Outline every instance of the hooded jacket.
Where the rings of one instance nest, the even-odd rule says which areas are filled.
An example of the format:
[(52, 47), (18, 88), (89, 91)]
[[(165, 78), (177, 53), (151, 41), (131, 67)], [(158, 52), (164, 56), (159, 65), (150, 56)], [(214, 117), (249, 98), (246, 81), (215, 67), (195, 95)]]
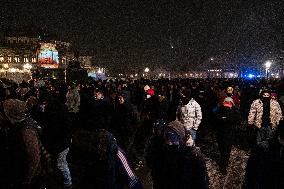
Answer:
[(14, 127), (15, 133), (14, 131), (15, 137), (14, 135), (13, 149), (12, 151), (14, 152), (12, 156), (13, 167), (11, 168), (14, 172), (14, 182), (18, 187), (31, 184), (33, 178), (39, 174), (40, 168), (40, 151), (41, 141), (40, 143), (38, 132), (40, 128), (36, 121), (29, 117), (25, 115), (25, 102), (15, 99), (4, 100), (3, 105), (4, 111), (6, 115)]

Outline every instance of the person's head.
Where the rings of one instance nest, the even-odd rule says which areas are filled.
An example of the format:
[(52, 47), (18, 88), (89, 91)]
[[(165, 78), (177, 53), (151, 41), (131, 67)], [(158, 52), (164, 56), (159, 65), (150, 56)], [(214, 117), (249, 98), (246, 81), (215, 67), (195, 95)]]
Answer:
[(233, 91), (234, 91), (233, 87), (230, 86), (226, 88), (226, 95), (230, 97), (233, 95)]
[(119, 94), (118, 96), (118, 100), (119, 104), (124, 104), (126, 100), (126, 95), (124, 94)]
[(164, 102), (162, 101), (166, 100), (166, 95), (160, 94), (158, 96), (158, 101), (160, 102)]
[(276, 92), (272, 92), (271, 95), (271, 99), (276, 100), (277, 100), (277, 96), (278, 96)]
[(188, 103), (191, 99), (192, 98), (191, 91), (192, 90), (188, 89), (185, 88), (181, 90), (180, 93), (182, 104), (184, 105), (188, 104)]
[(26, 94), (30, 89), (30, 87), (28, 83), (23, 81), (19, 86), (19, 92), (22, 94)]
[(33, 109), (34, 107), (34, 105), (35, 107), (38, 102), (37, 98), (33, 96), (29, 97), (26, 101), (26, 105), (27, 111), (29, 111)]
[(169, 123), (165, 129), (164, 135), (165, 143), (169, 146), (174, 146), (178, 148), (183, 146), (185, 144), (186, 132), (184, 127), (182, 123), (178, 121), (173, 121)]
[(110, 133), (104, 129), (100, 129), (95, 132), (95, 136), (93, 140), (93, 147), (96, 155), (98, 156), (99, 160), (106, 160), (108, 159), (110, 155), (115, 156), (117, 152), (118, 148), (118, 146), (116, 140), (111, 133)]
[(19, 87), (23, 89), (28, 88), (30, 88), (30, 86), (27, 82), (23, 81), (23, 82), (19, 84)]
[(95, 92), (95, 98), (96, 100), (100, 100), (104, 98), (104, 95), (102, 90), (100, 89), (96, 89)]
[(146, 92), (150, 89), (149, 85), (145, 85), (144, 88), (145, 93)]
[(37, 91), (37, 97), (40, 103), (47, 101), (48, 101), (48, 98), (49, 100), (51, 94), (50, 93), (46, 87), (40, 87)]
[(163, 119), (159, 119), (155, 121), (153, 125), (153, 134), (157, 136), (162, 136), (163, 133), (166, 127), (166, 123)]
[(23, 101), (16, 99), (10, 99), (3, 101), (3, 108), (4, 112), (7, 117), (11, 122), (12, 123), (16, 123), (21, 121), (25, 119), (26, 118), (26, 114), (25, 113), (27, 109), (26, 108), (26, 103)]
[(271, 94), (269, 90), (265, 89), (263, 90), (262, 90), (260, 94), (260, 98), (263, 102), (267, 102), (270, 101), (271, 98)]
[(74, 82), (72, 82), (68, 84), (67, 88), (68, 90), (72, 90), (76, 88), (78, 88), (76, 87), (80, 85), (78, 85)]
[(111, 90), (113, 91), (110, 91), (110, 93), (109, 97), (113, 100), (115, 100), (117, 97), (117, 92), (115, 90)]

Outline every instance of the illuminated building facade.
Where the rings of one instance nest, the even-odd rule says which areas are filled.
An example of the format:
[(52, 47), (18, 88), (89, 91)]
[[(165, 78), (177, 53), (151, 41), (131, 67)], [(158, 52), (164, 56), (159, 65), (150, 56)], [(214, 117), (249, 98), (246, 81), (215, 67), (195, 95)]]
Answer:
[(44, 40), (39, 36), (34, 35), (16, 34), (11, 35), (5, 35), (0, 38), (0, 69), (8, 70), (12, 69), (14, 70), (33, 69), (37, 69), (38, 67), (49, 68), (64, 68), (68, 66), (68, 62), (74, 60), (74, 53), (72, 47), (70, 43), (54, 40)]

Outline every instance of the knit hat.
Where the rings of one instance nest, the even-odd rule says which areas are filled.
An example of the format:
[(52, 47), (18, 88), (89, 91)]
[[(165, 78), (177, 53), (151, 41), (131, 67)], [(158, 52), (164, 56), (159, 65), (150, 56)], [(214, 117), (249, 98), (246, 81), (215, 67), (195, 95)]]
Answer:
[(224, 107), (227, 107), (232, 108), (230, 107), (234, 106), (234, 102), (232, 98), (230, 97), (228, 97), (224, 99), (223, 104)]
[(150, 89), (149, 85), (145, 85), (144, 88), (145, 93), (146, 92)]
[(271, 95), (273, 97), (277, 98), (277, 96), (278, 96), (276, 92), (272, 92)]
[(10, 121), (13, 123), (19, 122), (25, 119), (26, 117), (25, 110), (26, 112), (26, 103), (17, 99), (8, 99), (3, 102), (3, 106), (4, 112)]
[(179, 146), (180, 144), (180, 137), (174, 130), (170, 129), (165, 133), (165, 137), (166, 141), (172, 145)]
[(166, 129), (165, 135), (165, 139), (170, 142), (174, 145), (183, 145), (186, 136), (186, 132), (184, 127), (181, 122), (180, 122), (176, 120), (169, 123)]
[(264, 93), (269, 93), (271, 96), (271, 91), (270, 90), (265, 88), (266, 89), (261, 89), (259, 93), (260, 97), (262, 97)]

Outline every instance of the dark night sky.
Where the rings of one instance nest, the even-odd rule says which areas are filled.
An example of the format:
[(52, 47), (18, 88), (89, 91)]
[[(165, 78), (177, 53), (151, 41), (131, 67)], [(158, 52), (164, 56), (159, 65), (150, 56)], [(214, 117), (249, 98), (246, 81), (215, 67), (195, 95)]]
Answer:
[(125, 68), (125, 66), (136, 65), (175, 68), (183, 69), (199, 65), (214, 57), (214, 61), (236, 64), (251, 64), (263, 61), (269, 58), (279, 57), (284, 49), (284, 1), (280, 0), (271, 1), (251, 0), (247, 1), (237, 0), (162, 0), (149, 1), (135, 0), (37, 0), (1, 1), (1, 29), (35, 25), (46, 28), (52, 33), (56, 34), (60, 39), (72, 42), (81, 52), (87, 51), (96, 56), (97, 65), (113, 65), (118, 68)]

